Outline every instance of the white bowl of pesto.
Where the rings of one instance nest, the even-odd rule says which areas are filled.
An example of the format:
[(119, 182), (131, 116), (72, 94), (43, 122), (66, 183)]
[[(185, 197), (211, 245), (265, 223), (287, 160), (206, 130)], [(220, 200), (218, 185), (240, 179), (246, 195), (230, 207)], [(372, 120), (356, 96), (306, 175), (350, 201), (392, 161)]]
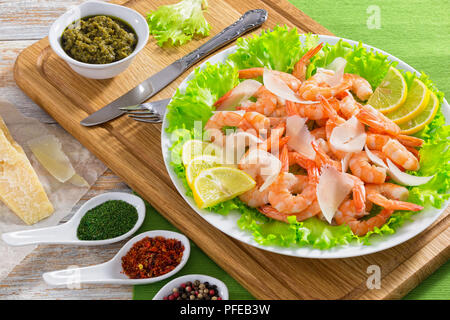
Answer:
[[(129, 66), (136, 55), (143, 49), (147, 42), (149, 37), (149, 29), (145, 17), (134, 10), (123, 6), (103, 2), (89, 1), (74, 7), (59, 17), (51, 26), (48, 36), (51, 48), (61, 58), (77, 73), (87, 78), (98, 79), (104, 79), (111, 78), (121, 73)], [(114, 62), (102, 64), (94, 64), (77, 61), (66, 53), (63, 48), (61, 42), (62, 35), (66, 28), (73, 23), (83, 18), (98, 15), (102, 15), (119, 19), (129, 25), (133, 30), (137, 37), (137, 43), (133, 51), (126, 57), (120, 60)]]

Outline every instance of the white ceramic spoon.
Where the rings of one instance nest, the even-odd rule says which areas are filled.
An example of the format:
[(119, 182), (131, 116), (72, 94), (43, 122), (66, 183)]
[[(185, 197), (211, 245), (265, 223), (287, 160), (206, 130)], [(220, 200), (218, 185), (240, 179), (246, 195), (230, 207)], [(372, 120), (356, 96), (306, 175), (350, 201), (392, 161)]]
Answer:
[[(129, 240), (111, 260), (101, 264), (87, 267), (55, 271), (42, 274), (43, 278), (47, 284), (56, 286), (63, 285), (68, 285), (84, 283), (99, 284), (128, 284), (132, 285), (153, 283), (167, 278), (173, 275), (183, 268), (189, 258), (190, 252), (190, 246), (188, 238), (179, 233), (163, 230), (155, 230), (142, 233)], [(121, 258), (125, 255), (136, 242), (146, 237), (155, 237), (160, 236), (170, 239), (176, 239), (182, 242), (184, 249), (182, 258), (180, 264), (171, 271), (163, 275), (157, 277), (141, 279), (129, 279), (123, 272)]]
[(218, 293), (222, 300), (229, 300), (229, 294), (227, 286), (221, 281), (213, 277), (205, 275), (197, 274), (189, 274), (176, 278), (169, 282), (159, 290), (152, 300), (163, 300), (163, 298), (173, 293), (173, 288), (178, 287), (183, 283), (190, 281), (191, 282), (198, 280), (203, 283), (208, 281), (212, 285), (216, 285), (217, 287)]
[[(111, 192), (99, 195), (89, 200), (79, 208), (70, 220), (63, 224), (57, 226), (44, 228), (19, 231), (1, 234), (3, 241), (12, 246), (20, 246), (36, 244), (51, 244), (90, 245), (104, 245), (114, 243), (125, 239), (134, 234), (144, 221), (146, 211), (144, 201), (140, 198), (132, 194), (116, 192)], [(134, 227), (129, 231), (121, 236), (110, 239), (102, 240), (94, 240), (90, 241), (84, 240), (79, 240), (77, 236), (77, 229), (81, 219), (87, 211), (109, 200), (122, 200), (134, 206), (138, 213), (138, 219)]]

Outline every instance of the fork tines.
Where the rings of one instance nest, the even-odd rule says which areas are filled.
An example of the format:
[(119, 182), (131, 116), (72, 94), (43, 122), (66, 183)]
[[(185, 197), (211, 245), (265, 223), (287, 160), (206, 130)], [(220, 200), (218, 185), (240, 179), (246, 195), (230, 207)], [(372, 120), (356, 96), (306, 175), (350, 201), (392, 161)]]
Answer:
[(127, 113), (128, 117), (129, 117), (137, 121), (151, 123), (158, 123), (162, 121), (162, 117), (157, 113), (154, 111), (142, 106), (130, 106), (128, 107), (123, 107), (118, 109), (128, 112)]

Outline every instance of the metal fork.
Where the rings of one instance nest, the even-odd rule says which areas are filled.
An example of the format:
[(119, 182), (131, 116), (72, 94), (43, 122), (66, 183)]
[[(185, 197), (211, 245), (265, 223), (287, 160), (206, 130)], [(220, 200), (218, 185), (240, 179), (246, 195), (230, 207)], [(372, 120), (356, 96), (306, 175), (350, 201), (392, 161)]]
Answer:
[(141, 104), (139, 105), (124, 107), (119, 108), (127, 113), (129, 117), (137, 121), (149, 123), (158, 123), (162, 122), (165, 113), (166, 107), (169, 103), (171, 99), (170, 98), (164, 99)]

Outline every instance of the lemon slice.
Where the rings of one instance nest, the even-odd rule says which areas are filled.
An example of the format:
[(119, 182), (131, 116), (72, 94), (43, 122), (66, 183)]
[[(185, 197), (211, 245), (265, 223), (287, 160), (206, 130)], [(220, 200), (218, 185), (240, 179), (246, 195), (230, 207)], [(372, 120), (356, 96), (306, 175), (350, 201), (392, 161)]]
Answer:
[(407, 97), (404, 103), (398, 108), (393, 111), (385, 114), (387, 117), (393, 121), (398, 124), (404, 123), (412, 119), (418, 115), (427, 105), (430, 97), (430, 92), (424, 83), (418, 79), (414, 79), (412, 84), (408, 91)]
[(192, 184), (195, 178), (198, 176), (201, 171), (207, 169), (220, 166), (222, 162), (218, 157), (206, 155), (201, 155), (191, 160), (186, 167), (186, 178), (189, 185), (192, 189)]
[(235, 197), (255, 187), (256, 183), (249, 175), (239, 169), (227, 167), (216, 167), (211, 169), (202, 170), (193, 182), (192, 189), (195, 201), (200, 208), (207, 208)]
[(407, 95), (407, 86), (403, 76), (396, 68), (390, 67), (385, 77), (379, 86), (375, 90), (373, 94), (369, 97), (368, 103), (376, 109), (383, 113), (387, 113), (393, 111), (401, 106), (405, 102)]
[(410, 120), (399, 125), (402, 131), (400, 132), (403, 134), (409, 134), (407, 135), (413, 134), (423, 129), (426, 125), (430, 123), (436, 114), (439, 107), (439, 102), (437, 96), (432, 92), (430, 92), (430, 98), (428, 103), (424, 110), (421, 112), (414, 118)]
[(205, 142), (205, 141), (198, 140), (192, 139), (194, 140), (189, 140), (183, 145), (182, 150), (182, 162), (186, 167), (190, 161), (194, 158), (201, 155), (221, 156), (222, 152), (220, 147), (212, 143)]

